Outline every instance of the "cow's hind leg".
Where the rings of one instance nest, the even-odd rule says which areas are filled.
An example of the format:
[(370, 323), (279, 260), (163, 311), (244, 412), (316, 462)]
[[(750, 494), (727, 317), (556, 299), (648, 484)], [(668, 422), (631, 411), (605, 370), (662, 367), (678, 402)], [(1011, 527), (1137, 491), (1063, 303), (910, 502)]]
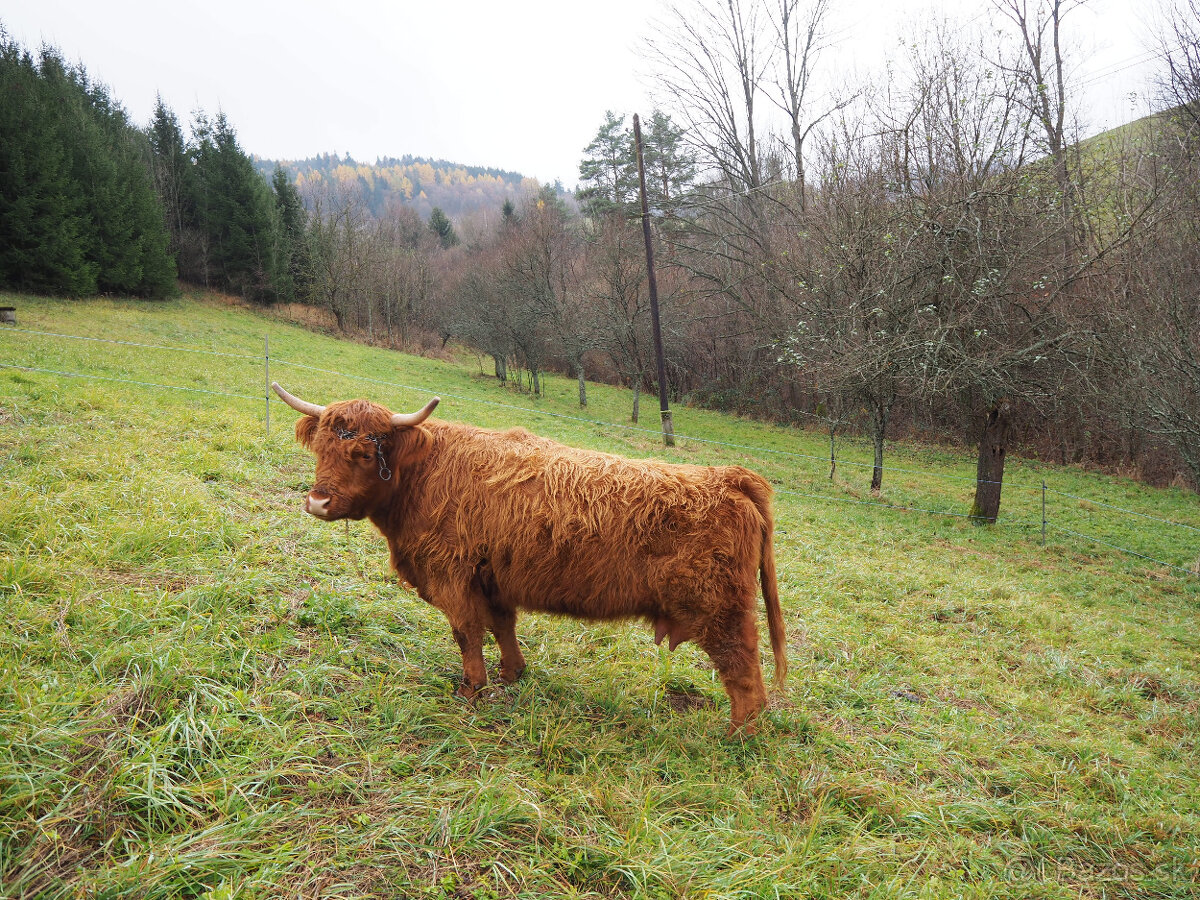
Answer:
[(758, 633), (753, 605), (728, 610), (728, 615), (719, 615), (709, 622), (698, 637), (698, 643), (711, 657), (731, 701), (731, 724), (728, 734), (732, 736), (738, 733), (749, 735), (754, 733), (756, 718), (766, 704), (766, 694), (759, 660)]

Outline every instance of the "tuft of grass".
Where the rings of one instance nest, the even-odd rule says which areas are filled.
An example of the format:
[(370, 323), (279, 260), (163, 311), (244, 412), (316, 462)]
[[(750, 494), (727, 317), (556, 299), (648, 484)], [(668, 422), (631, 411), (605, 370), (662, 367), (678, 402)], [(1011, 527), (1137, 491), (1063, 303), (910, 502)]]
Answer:
[[(1058, 533), (1040, 547), (1041, 479), (1048, 481), (1051, 522), (1187, 568), (1196, 560), (1195, 532), (1116, 513), (1114, 506), (1198, 526), (1196, 497), (1066, 468), (1011, 461), (1000, 526), (979, 529), (962, 519), (867, 506), (871, 448), (846, 443), (836, 482), (827, 480), (825, 436), (679, 407), (676, 431), (720, 442), (661, 447), (654, 434), (626, 429), (628, 392), (591, 384), (587, 411), (577, 408), (574, 382), (548, 377), (546, 397), (533, 398), (480, 377), (475, 360), (435, 361), (346, 343), (198, 296), (160, 303), (106, 299), (80, 303), (20, 296), (22, 328), (255, 355), (270, 332), (273, 378), (317, 402), (365, 395), (405, 410), (441, 393), (440, 415), (489, 427), (524, 426), (567, 443), (639, 456), (752, 466), (778, 486), (776, 551), (792, 673), (751, 740), (723, 740), (728, 702), (706, 658), (689, 643), (668, 654), (643, 626), (523, 616), (518, 631), (530, 671), (517, 685), (492, 684), (475, 704), (456, 698), (459, 660), (443, 617), (388, 575), (386, 547), (366, 524), (327, 525), (300, 513), (313, 462), (291, 439), (292, 414), (275, 403), (268, 438), (260, 399), (263, 383), (262, 362), (0, 331), (0, 363), (126, 379), (111, 382), (0, 368), (0, 894), (16, 897), (853, 897), (1194, 897), (1200, 874), (1198, 581), (1179, 572)], [(883, 503), (958, 512), (969, 508), (974, 461), (950, 447), (889, 447)], [(125, 380), (197, 388), (207, 395), (127, 384)]]

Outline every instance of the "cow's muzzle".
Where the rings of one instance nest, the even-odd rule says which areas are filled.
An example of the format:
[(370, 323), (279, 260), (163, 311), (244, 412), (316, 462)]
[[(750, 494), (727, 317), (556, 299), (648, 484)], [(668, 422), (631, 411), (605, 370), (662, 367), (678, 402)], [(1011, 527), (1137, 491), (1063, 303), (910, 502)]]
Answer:
[(305, 503), (305, 511), (314, 516), (321, 519), (327, 519), (331, 518), (331, 513), (329, 509), (330, 497), (318, 497), (311, 492), (307, 497)]

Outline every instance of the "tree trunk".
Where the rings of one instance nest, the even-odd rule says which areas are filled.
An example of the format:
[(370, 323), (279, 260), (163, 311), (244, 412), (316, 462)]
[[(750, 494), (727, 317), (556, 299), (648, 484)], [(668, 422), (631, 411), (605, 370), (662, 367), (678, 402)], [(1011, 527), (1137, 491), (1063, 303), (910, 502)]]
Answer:
[(577, 363), (577, 369), (579, 400), (579, 404), (582, 409), (587, 406), (585, 372), (582, 363)]
[(493, 357), (494, 361), (495, 374), (498, 380), (502, 383), (506, 383), (507, 379), (506, 358), (502, 355), (496, 355)]
[(884, 440), (891, 407), (877, 404), (873, 410), (872, 421), (872, 434), (874, 449), (874, 465), (870, 490), (874, 494), (880, 494), (882, 485)]
[(1002, 399), (995, 404), (986, 417), (980, 439), (977, 472), (977, 488), (970, 514), (976, 522), (996, 523), (999, 511), (1005, 459), (1008, 445), (1012, 437), (1011, 407), (1007, 399)]
[(830, 438), (830, 467), (829, 478), (832, 482), (834, 478), (836, 470), (836, 443), (835, 445), (837, 427), (832, 425), (829, 432)]
[(633, 379), (633, 399), (631, 420), (635, 425), (639, 420), (639, 410), (640, 396), (641, 378), (639, 376)]

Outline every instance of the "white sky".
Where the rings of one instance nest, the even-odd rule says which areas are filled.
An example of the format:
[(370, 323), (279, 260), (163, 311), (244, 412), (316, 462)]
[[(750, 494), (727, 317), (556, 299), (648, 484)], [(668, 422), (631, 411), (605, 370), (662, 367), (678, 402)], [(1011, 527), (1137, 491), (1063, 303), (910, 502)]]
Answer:
[[(138, 125), (147, 123), (158, 91), (186, 125), (194, 108), (226, 112), (245, 151), (265, 157), (297, 159), (325, 152), (349, 153), (361, 161), (410, 154), (517, 171), (543, 181), (575, 186), (582, 150), (602, 123), (605, 109), (650, 114), (649, 92), (638, 79), (640, 42), (661, 12), (661, 0), (506, 0), (312, 2), (308, 0), (0, 0), (0, 22), (11, 37), (33, 51), (44, 42), (58, 47), (70, 61), (82, 61), (93, 78), (107, 84)], [(1093, 132), (1145, 114), (1145, 97), (1151, 26), (1159, 0), (1092, 0), (1066, 20), (1080, 53), (1078, 75), (1085, 91), (1084, 115)], [(869, 71), (898, 46), (906, 26), (930, 8), (948, 9), (971, 18), (989, 9), (986, 0), (837, 0), (831, 30), (837, 46), (821, 62), (831, 72)]]

